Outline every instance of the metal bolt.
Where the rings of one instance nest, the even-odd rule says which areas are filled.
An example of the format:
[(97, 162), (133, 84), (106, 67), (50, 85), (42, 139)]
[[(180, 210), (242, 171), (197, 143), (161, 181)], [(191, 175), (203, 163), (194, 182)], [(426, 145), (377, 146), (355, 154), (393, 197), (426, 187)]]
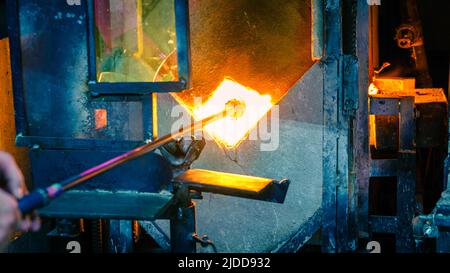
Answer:
[(438, 231), (437, 227), (434, 226), (430, 224), (426, 224), (424, 227), (423, 232), (424, 230), (424, 235), (429, 238), (434, 238), (438, 236)]
[(177, 215), (178, 220), (180, 220), (180, 222), (183, 218), (183, 212), (182, 208), (178, 208)]

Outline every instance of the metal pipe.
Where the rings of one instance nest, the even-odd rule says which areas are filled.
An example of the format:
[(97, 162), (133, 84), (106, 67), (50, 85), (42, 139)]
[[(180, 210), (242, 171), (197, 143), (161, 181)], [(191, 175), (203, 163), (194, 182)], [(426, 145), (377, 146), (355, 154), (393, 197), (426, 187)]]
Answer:
[(195, 203), (191, 202), (187, 207), (179, 207), (176, 217), (173, 218), (170, 225), (171, 243), (171, 251), (175, 253), (197, 253), (196, 246), (197, 244), (193, 236), (196, 234), (196, 210)]
[(30, 194), (19, 200), (19, 208), (22, 214), (27, 214), (38, 208), (44, 207), (50, 200), (60, 196), (63, 192), (80, 184), (94, 177), (118, 166), (124, 163), (149, 153), (164, 145), (169, 143), (174, 140), (181, 137), (187, 133), (194, 133), (202, 129), (208, 124), (223, 118), (227, 116), (231, 116), (235, 118), (242, 116), (245, 111), (245, 106), (242, 102), (235, 100), (231, 100), (225, 105), (225, 109), (218, 113), (183, 128), (177, 132), (172, 133), (162, 137), (153, 142), (147, 144), (111, 159), (110, 160), (60, 182), (52, 185), (45, 189), (37, 189)]

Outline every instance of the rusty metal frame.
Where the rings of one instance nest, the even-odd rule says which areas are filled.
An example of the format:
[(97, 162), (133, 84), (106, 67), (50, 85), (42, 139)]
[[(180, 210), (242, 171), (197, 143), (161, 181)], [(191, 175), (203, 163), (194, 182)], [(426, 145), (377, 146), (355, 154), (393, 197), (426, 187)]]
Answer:
[(415, 121), (415, 110), (414, 97), (402, 97), (382, 98), (374, 97), (370, 99), (370, 114), (376, 115), (387, 116), (395, 114), (401, 117), (400, 122), (399, 150), (397, 159), (385, 159), (371, 160), (371, 176), (376, 177), (397, 177), (397, 209), (396, 216), (368, 215), (368, 227), (369, 233), (390, 233), (396, 235), (396, 251), (400, 253), (411, 253), (415, 251), (415, 246), (412, 223), (414, 217), (415, 207), (416, 160), (415, 143), (415, 134), (416, 130)]
[[(322, 214), (322, 251), (329, 253), (355, 251), (357, 246), (358, 234), (356, 226), (357, 214), (357, 188), (354, 169), (353, 146), (355, 113), (359, 103), (358, 84), (358, 61), (354, 55), (356, 47), (354, 35), (343, 35), (344, 31), (357, 32), (352, 23), (348, 26), (343, 24), (343, 16), (357, 16), (353, 13), (361, 7), (351, 0), (326, 0), (324, 16), (325, 20), (325, 57), (322, 63), (324, 67), (324, 93), (323, 110), (324, 127), (323, 150), (323, 181)], [(354, 50), (344, 50), (349, 48)]]

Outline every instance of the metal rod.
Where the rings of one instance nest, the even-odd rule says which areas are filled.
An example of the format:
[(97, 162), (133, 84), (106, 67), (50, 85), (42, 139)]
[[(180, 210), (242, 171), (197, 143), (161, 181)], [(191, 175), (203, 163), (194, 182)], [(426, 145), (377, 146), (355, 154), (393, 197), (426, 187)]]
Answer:
[(19, 208), (23, 215), (31, 212), (36, 209), (47, 205), (50, 200), (55, 198), (62, 194), (64, 191), (74, 187), (94, 177), (120, 165), (124, 163), (149, 153), (166, 144), (176, 139), (181, 137), (187, 133), (191, 133), (191, 134), (203, 129), (204, 126), (227, 116), (240, 117), (245, 110), (245, 106), (239, 101), (232, 100), (226, 104), (225, 109), (218, 113), (199, 121), (193, 123), (189, 126), (184, 127), (177, 132), (173, 132), (154, 141), (111, 159), (110, 160), (60, 182), (52, 185), (45, 189), (38, 189), (34, 191), (20, 200), (19, 201)]
[(224, 111), (200, 121), (194, 123), (189, 126), (183, 128), (177, 132), (173, 132), (145, 145), (118, 156), (110, 160), (85, 171), (82, 173), (67, 179), (59, 183), (65, 191), (85, 181), (90, 179), (115, 167), (129, 161), (149, 153), (166, 144), (176, 139), (181, 137), (187, 133), (194, 133), (202, 129), (206, 125), (222, 118), (226, 115), (226, 109)]

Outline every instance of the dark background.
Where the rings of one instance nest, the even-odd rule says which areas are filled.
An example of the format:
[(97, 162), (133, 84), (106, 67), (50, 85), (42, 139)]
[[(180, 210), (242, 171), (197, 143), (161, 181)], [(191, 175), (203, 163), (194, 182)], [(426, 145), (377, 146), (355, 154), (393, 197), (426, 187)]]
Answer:
[[(435, 88), (444, 88), (447, 92), (449, 83), (450, 41), (450, 1), (446, 0), (417, 0), (421, 17), (423, 28), (430, 73), (433, 80), (433, 84)], [(394, 40), (395, 30), (401, 23), (400, 0), (383, 0), (380, 10), (380, 23), (379, 27), (380, 47), (380, 63), (387, 62), (391, 63), (392, 67), (385, 72), (392, 73), (392, 76), (410, 76), (410, 71), (403, 68), (407, 65), (409, 54), (408, 50), (398, 48)]]
[(0, 39), (7, 37), (7, 33), (6, 18), (6, 9), (5, 0), (0, 0)]
[(419, 7), (422, 19), (424, 30), (426, 50), (427, 50), (430, 72), (433, 79), (434, 87), (443, 88), (448, 91), (449, 78), (450, 46), (450, 1), (446, 0), (421, 0), (419, 3)]

